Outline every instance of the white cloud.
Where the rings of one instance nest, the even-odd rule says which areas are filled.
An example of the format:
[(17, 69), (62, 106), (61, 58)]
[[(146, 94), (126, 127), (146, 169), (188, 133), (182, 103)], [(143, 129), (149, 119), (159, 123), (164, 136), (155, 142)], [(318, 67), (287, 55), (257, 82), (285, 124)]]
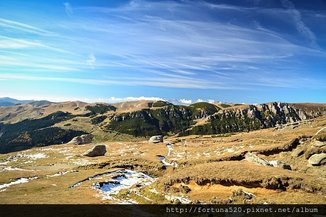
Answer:
[(64, 2), (63, 4), (65, 9), (65, 13), (69, 16), (72, 16), (73, 14), (74, 13), (70, 3), (68, 2)]
[(13, 49), (24, 48), (37, 47), (40, 45), (37, 43), (24, 40), (16, 40), (0, 39), (0, 48), (3, 49)]
[(143, 96), (137, 97), (133, 97), (129, 96), (131, 97), (121, 97), (123, 98), (115, 97), (110, 97), (105, 99), (105, 101), (106, 101), (110, 103), (114, 103), (130, 101), (148, 100), (154, 101), (163, 100), (164, 102), (164, 99), (159, 97), (147, 97)]
[(191, 104), (192, 102), (192, 100), (188, 99), (182, 99), (178, 100), (180, 103), (185, 104)]
[(316, 37), (315, 35), (307, 25), (303, 22), (302, 17), (300, 11), (296, 9), (294, 4), (291, 1), (287, 0), (281, 0), (282, 5), (289, 10), (295, 23), (297, 31), (304, 37), (308, 39), (313, 47), (318, 47), (317, 43), (316, 42)]
[[(37, 42), (23, 39), (0, 42), (0, 48), (15, 48), (15, 49), (0, 51), (0, 73), (16, 72), (16, 76), (7, 79), (40, 80), (57, 81), (97, 85), (120, 85), (199, 89), (250, 89), (258, 86), (277, 87), (308, 87), (312, 86), (303, 79), (307, 70), (303, 67), (304, 63), (295, 63), (295, 55), (301, 55), (325, 57), (325, 52), (306, 46), (293, 43), (281, 33), (266, 29), (261, 25), (255, 27), (236, 25), (218, 19), (220, 14), (227, 16), (234, 14), (235, 9), (248, 16), (252, 9), (226, 5), (209, 5), (204, 2), (186, 1), (182, 3), (178, 2), (138, 1), (117, 7), (106, 8), (102, 7), (94, 7), (74, 8), (76, 19), (59, 19), (50, 27), (61, 36), (48, 37), (47, 31), (30, 25), (0, 18), (0, 25), (18, 30), (29, 31), (46, 37), (39, 37)], [(25, 71), (26, 73), (46, 71), (42, 76), (21, 76), (17, 74)], [(68, 15), (73, 13), (70, 3), (65, 1), (64, 6)], [(309, 31), (303, 23), (302, 32), (313, 40), (313, 35), (309, 35)], [(20, 48), (34, 48), (30, 53), (18, 52)], [(300, 24), (301, 16), (295, 12), (293, 16)], [(218, 13), (206, 10), (219, 10), (223, 13)], [(96, 67), (96, 72), (88, 69)], [(214, 20), (209, 16), (214, 13)], [(53, 73), (55, 70), (63, 74)], [(80, 78), (81, 71), (84, 78)], [(61, 72), (70, 72), (65, 75)], [(272, 77), (276, 79), (265, 79)]]
[(96, 58), (94, 54), (92, 53), (91, 52), (88, 56), (88, 59), (86, 61), (87, 64), (93, 68), (94, 68), (95, 62), (96, 62)]
[(34, 26), (19, 22), (11, 20), (0, 18), (0, 26), (8, 28), (10, 28), (26, 32), (28, 32), (40, 35), (48, 35), (46, 36), (55, 35), (51, 32)]

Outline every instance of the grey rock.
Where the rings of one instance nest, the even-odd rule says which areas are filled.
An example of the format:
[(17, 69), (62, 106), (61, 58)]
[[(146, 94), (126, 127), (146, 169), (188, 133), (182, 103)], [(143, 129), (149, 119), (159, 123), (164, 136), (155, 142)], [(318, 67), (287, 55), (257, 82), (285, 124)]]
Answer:
[(106, 146), (104, 145), (96, 145), (96, 146), (89, 150), (84, 154), (84, 156), (93, 157), (100, 156), (104, 156), (106, 152)]
[(158, 143), (163, 142), (163, 135), (155, 135), (157, 136), (152, 136), (149, 140), (150, 143)]
[(293, 151), (291, 155), (293, 157), (298, 157), (304, 154), (304, 149), (297, 149)]
[(245, 159), (250, 162), (256, 163), (264, 166), (271, 166), (271, 163), (270, 165), (269, 161), (263, 159), (258, 157), (258, 156), (252, 153), (249, 152), (245, 154)]
[(279, 168), (291, 170), (291, 166), (285, 163), (278, 160), (268, 161), (258, 157), (258, 156), (252, 153), (249, 152), (245, 154), (245, 158), (247, 161), (255, 163), (261, 165), (266, 166), (277, 167)]
[(255, 195), (249, 192), (247, 192), (241, 189), (234, 191), (232, 194), (231, 198), (239, 197), (243, 197), (246, 200), (250, 200), (254, 198), (255, 197), (256, 197)]
[(326, 164), (326, 153), (323, 153), (319, 154), (315, 154), (310, 157), (308, 161), (309, 164), (315, 166), (319, 166), (325, 164)]
[(272, 160), (274, 161), (269, 161), (270, 165), (273, 165), (271, 166), (276, 167), (284, 169), (291, 170), (291, 166), (281, 161), (277, 160)]
[(313, 145), (313, 146), (318, 147), (322, 147), (326, 145), (326, 142), (316, 141), (315, 141)]
[(186, 194), (190, 192), (191, 190), (188, 186), (182, 185), (179, 187), (180, 192)]
[(83, 134), (85, 135), (78, 136), (73, 138), (68, 144), (74, 144), (79, 145), (91, 143), (93, 139), (93, 135), (91, 134)]

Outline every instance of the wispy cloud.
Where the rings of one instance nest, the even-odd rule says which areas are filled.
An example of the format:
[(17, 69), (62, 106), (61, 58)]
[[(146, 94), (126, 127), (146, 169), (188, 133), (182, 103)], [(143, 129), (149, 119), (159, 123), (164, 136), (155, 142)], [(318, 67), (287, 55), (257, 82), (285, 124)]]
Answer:
[[(106, 85), (159, 87), (187, 89), (234, 90), (244, 90), (264, 87), (294, 88), (311, 86), (307, 81), (322, 87), (323, 78), (309, 80), (304, 61), (299, 61), (297, 57), (304, 57), (326, 59), (325, 51), (318, 46), (316, 36), (303, 20), (303, 16), (289, 0), (281, 0), (285, 8), (277, 8), (259, 9), (260, 2), (255, 2), (255, 7), (243, 7), (227, 4), (214, 4), (203, 1), (168, 1), (134, 1), (114, 7), (79, 7), (75, 5), (73, 9), (68, 1), (60, 5), (60, 10), (70, 16), (56, 17), (56, 22), (51, 25), (51, 32), (41, 28), (12, 20), (0, 18), (0, 26), (17, 30), (18, 34), (0, 30), (7, 38), (0, 38), (0, 48), (4, 48), (0, 53), (1, 79), (47, 81), (55, 81), (96, 85)], [(277, 13), (281, 13), (291, 20), (291, 25), (295, 24), (295, 35), (256, 21), (260, 16), (264, 18), (260, 20), (279, 19)], [(36, 34), (37, 40), (25, 34), (20, 34), (20, 31)], [(33, 73), (19, 74), (23, 72), (40, 72), (45, 71), (43, 75), (33, 76)], [(310, 43), (303, 43), (297, 32)], [(15, 71), (15, 75), (8, 74)]]
[(20, 22), (15, 21), (2, 18), (0, 18), (0, 26), (7, 28), (10, 28), (22, 31), (36, 34), (41, 35), (52, 35), (55, 34), (51, 32), (37, 27)]
[(185, 104), (191, 104), (192, 102), (192, 100), (190, 99), (182, 99), (178, 100), (180, 103)]
[(1, 39), (0, 37), (0, 48), (5, 49), (13, 49), (22, 48), (39, 47), (40, 45), (40, 44), (33, 42), (25, 40), (7, 39)]
[(70, 3), (68, 2), (64, 2), (63, 4), (64, 6), (65, 12), (68, 16), (72, 16), (73, 14), (73, 10)]
[(88, 56), (88, 60), (87, 58), (86, 63), (94, 69), (95, 65), (96, 59), (95, 55), (92, 53), (91, 52)]
[(281, 0), (282, 5), (289, 10), (294, 20), (297, 31), (310, 41), (311, 46), (316, 47), (318, 47), (318, 45), (316, 41), (316, 37), (315, 35), (307, 25), (303, 22), (300, 11), (296, 9), (294, 4), (289, 0)]

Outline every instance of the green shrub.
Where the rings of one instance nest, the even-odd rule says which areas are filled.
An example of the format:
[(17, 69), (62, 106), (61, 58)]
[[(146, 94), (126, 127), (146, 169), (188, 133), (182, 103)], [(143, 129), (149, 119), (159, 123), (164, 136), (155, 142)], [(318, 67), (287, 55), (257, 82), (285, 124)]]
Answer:
[(99, 116), (91, 119), (91, 123), (94, 124), (98, 124), (103, 122), (107, 117), (108, 116), (103, 115), (105, 116)]
[(101, 104), (97, 104), (93, 106), (86, 106), (86, 109), (92, 113), (94, 115), (99, 114), (103, 114), (109, 111), (116, 111), (116, 107), (115, 107), (111, 105)]
[(169, 106), (173, 105), (171, 103), (164, 101), (160, 101), (162, 100), (158, 101), (157, 101), (151, 104), (152, 107), (158, 107)]

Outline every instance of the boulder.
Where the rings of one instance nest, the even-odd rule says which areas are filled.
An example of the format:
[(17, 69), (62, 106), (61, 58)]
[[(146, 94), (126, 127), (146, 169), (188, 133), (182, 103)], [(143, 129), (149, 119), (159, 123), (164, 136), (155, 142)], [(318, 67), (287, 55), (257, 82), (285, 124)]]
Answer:
[(317, 147), (321, 147), (326, 146), (326, 142), (319, 141), (315, 141), (313, 145), (313, 146)]
[(271, 166), (280, 168), (284, 169), (291, 170), (291, 166), (281, 161), (277, 160), (272, 160), (274, 161), (269, 161), (269, 162)]
[(297, 149), (293, 151), (291, 155), (293, 157), (298, 157), (302, 155), (303, 155), (305, 150), (303, 149)]
[(150, 137), (149, 142), (152, 143), (158, 143), (163, 142), (163, 135), (158, 135)]
[(251, 162), (265, 166), (271, 166), (271, 164), (266, 160), (260, 158), (256, 155), (252, 153), (249, 152), (245, 154), (245, 159), (250, 162)]
[(74, 144), (78, 145), (87, 144), (92, 142), (93, 136), (92, 134), (83, 134), (85, 135), (78, 136), (73, 138), (68, 144)]
[(85, 153), (84, 152), (84, 156), (93, 157), (100, 156), (104, 156), (106, 152), (106, 146), (104, 145), (96, 145), (96, 146), (89, 150)]
[(309, 164), (313, 166), (319, 166), (325, 164), (326, 164), (326, 153), (323, 153), (319, 154), (315, 154), (310, 157), (308, 161)]
[(179, 188), (180, 192), (186, 194), (190, 192), (192, 190), (187, 186), (185, 185), (181, 185)]
[(311, 156), (315, 154), (326, 153), (326, 146), (322, 147), (315, 147), (313, 146), (311, 147), (306, 150), (304, 156), (305, 154), (305, 159), (309, 159)]
[(261, 165), (266, 166), (277, 167), (279, 168), (291, 170), (291, 166), (285, 163), (278, 160), (268, 161), (259, 157), (256, 155), (252, 153), (249, 152), (245, 154), (245, 158), (247, 161), (255, 163)]

